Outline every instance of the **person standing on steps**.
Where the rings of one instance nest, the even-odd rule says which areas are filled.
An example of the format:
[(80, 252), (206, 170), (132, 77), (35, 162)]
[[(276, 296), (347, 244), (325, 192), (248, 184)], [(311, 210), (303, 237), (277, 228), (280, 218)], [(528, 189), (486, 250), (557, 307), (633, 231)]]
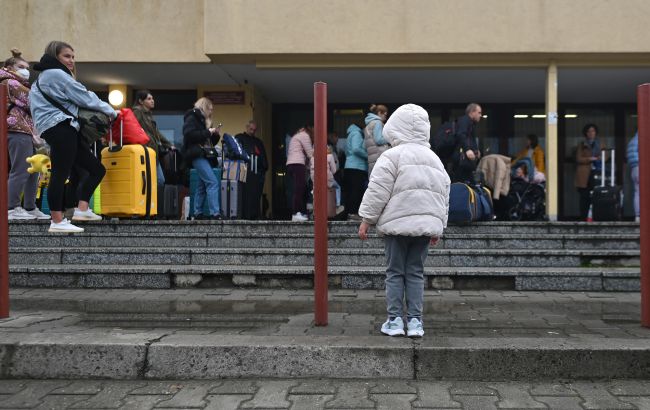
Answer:
[(390, 144), (385, 140), (382, 134), (383, 126), (387, 119), (388, 115), (388, 110), (386, 106), (382, 104), (372, 104), (366, 117), (365, 120), (366, 127), (364, 129), (364, 142), (368, 157), (368, 173), (370, 175), (377, 160), (381, 155), (384, 152), (390, 148)]
[(308, 220), (305, 195), (306, 193), (308, 165), (313, 157), (313, 129), (309, 126), (304, 126), (297, 131), (291, 139), (289, 143), (286, 166), (287, 166), (287, 175), (291, 179), (293, 188), (291, 201), (292, 219), (293, 222), (303, 222)]
[[(21, 57), (21, 53), (16, 49), (11, 49), (12, 57), (6, 60), (0, 71), (0, 87), (6, 88), (8, 93), (7, 118), (7, 138), (9, 158), (11, 165), (8, 182), (8, 220), (50, 219), (50, 216), (43, 213), (36, 206), (36, 195), (38, 187), (39, 173), (29, 174), (27, 170), (29, 166), (25, 159), (35, 154), (37, 142), (44, 143), (40, 138), (36, 137), (30, 110), (29, 93), (30, 89), (29, 80), (30, 76), (29, 63)], [(21, 194), (23, 198), (21, 207)]]
[[(428, 112), (421, 107), (413, 104), (407, 104), (398, 108), (387, 122), (382, 135), (392, 147), (379, 158), (373, 171), (358, 213), (363, 219), (358, 232), (360, 239), (367, 240), (370, 226), (376, 226), (377, 232), (384, 237), (387, 262), (386, 281), (386, 299), (388, 319), (381, 327), (381, 332), (390, 336), (405, 335), (403, 317), (406, 313), (407, 325), (406, 335), (410, 337), (422, 337), (424, 333), (422, 321), (424, 285), (424, 264), (428, 254), (429, 245), (436, 245), (447, 224), (449, 203), (450, 180), (441, 161), (429, 147), (429, 136), (430, 126)], [(405, 313), (403, 306), (404, 298), (407, 306)]]
[(268, 162), (264, 145), (261, 139), (256, 136), (257, 126), (256, 121), (250, 120), (246, 125), (245, 132), (236, 135), (235, 137), (249, 156), (249, 161), (246, 182), (244, 185), (243, 202), (243, 219), (256, 220), (260, 218), (261, 199), (268, 166)]
[(51, 176), (48, 189), (48, 199), (52, 221), (48, 232), (78, 233), (85, 230), (74, 225), (63, 216), (64, 206), (64, 185), (75, 165), (88, 173), (80, 180), (78, 190), (78, 204), (72, 217), (72, 221), (84, 221), (101, 220), (102, 218), (89, 209), (89, 199), (105, 175), (106, 170), (99, 160), (93, 155), (84, 139), (79, 132), (80, 125), (76, 118), (65, 113), (50, 102), (44, 93), (76, 116), (80, 108), (102, 112), (113, 119), (118, 115), (109, 104), (100, 100), (94, 93), (89, 91), (76, 80), (75, 51), (69, 44), (61, 41), (52, 41), (47, 46), (44, 54), (34, 68), (41, 73), (30, 93), (30, 107), (36, 130), (51, 147)]

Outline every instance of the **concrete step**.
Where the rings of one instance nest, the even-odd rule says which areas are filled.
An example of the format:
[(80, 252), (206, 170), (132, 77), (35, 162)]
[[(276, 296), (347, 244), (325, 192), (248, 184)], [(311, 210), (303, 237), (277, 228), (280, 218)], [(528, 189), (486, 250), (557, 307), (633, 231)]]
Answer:
[[(17, 247), (10, 249), (9, 264), (20, 264), (26, 262), (33, 264), (88, 264), (179, 265), (225, 265), (306, 266), (313, 265), (313, 249), (267, 248), (252, 249), (242, 248), (87, 248), (72, 247), (60, 248)], [(535, 249), (445, 249), (431, 248), (424, 266), (477, 267), (582, 267), (594, 265), (603, 266), (640, 266), (639, 258), (640, 250), (627, 250), (583, 249), (579, 250)], [(329, 265), (334, 266), (383, 266), (385, 257), (383, 249), (370, 248), (366, 249), (329, 249)]]
[(36, 378), (41, 379), (59, 378), (70, 379), (101, 378), (127, 380), (255, 378), (351, 378), (417, 380), (433, 379), (506, 381), (510, 380), (650, 378), (650, 330), (639, 327), (639, 294), (621, 293), (511, 292), (424, 292), (424, 325), (426, 334), (423, 339), (390, 338), (379, 334), (378, 327), (385, 318), (385, 307), (382, 292), (341, 290), (329, 292), (328, 327), (316, 327), (313, 322), (313, 298), (310, 291), (262, 291), (221, 288), (213, 290), (138, 291), (130, 290), (67, 290), (13, 289), (12, 294), (12, 318), (0, 321), (0, 379)]
[[(300, 223), (285, 221), (178, 221), (156, 220), (103, 220), (105, 221), (80, 223), (88, 233), (102, 232), (121, 233), (139, 232), (146, 233), (245, 233), (253, 234), (266, 233), (276, 234), (285, 233), (293, 234), (300, 233), (313, 233), (313, 222)], [(459, 233), (494, 234), (603, 234), (620, 234), (639, 235), (639, 224), (631, 222), (603, 222), (597, 223), (575, 222), (495, 222), (478, 223), (462, 226), (450, 225), (445, 232), (449, 234)], [(11, 221), (9, 225), (10, 232), (39, 232), (46, 233), (49, 222), (45, 221)], [(358, 223), (350, 222), (329, 222), (329, 233), (343, 233), (352, 234), (357, 232)]]
[[(255, 234), (245, 233), (115, 233), (103, 232), (68, 235), (46, 235), (34, 232), (13, 232), (9, 239), (11, 247), (153, 247), (198, 248), (313, 248), (313, 235), (308, 233), (280, 234), (259, 233)], [(437, 247), (443, 249), (639, 249), (639, 236), (634, 234), (541, 234), (537, 235), (525, 234), (478, 234), (469, 232), (460, 234), (446, 234)], [(329, 235), (329, 249), (368, 248), (384, 248), (383, 238), (373, 235), (366, 241), (360, 241), (356, 234), (333, 233)]]
[[(174, 287), (202, 287), (233, 286), (264, 288), (313, 289), (313, 266), (203, 265), (67, 265), (33, 265), (10, 265), (10, 282), (12, 286), (29, 287), (74, 288), (151, 288), (166, 289)], [(640, 291), (640, 268), (625, 268), (603, 267), (599, 268), (479, 267), (426, 267), (425, 272), (427, 289), (490, 289), (593, 291)], [(380, 266), (370, 267), (348, 266), (329, 266), (330, 288), (357, 289), (380, 289), (384, 287), (385, 268)]]

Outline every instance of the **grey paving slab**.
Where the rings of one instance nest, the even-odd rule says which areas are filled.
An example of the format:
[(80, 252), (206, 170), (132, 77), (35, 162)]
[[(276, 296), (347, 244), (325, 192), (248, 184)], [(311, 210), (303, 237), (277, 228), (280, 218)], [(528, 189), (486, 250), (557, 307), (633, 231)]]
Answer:
[(179, 391), (175, 393), (173, 397), (167, 398), (163, 401), (159, 402), (156, 407), (161, 408), (193, 407), (202, 408), (207, 404), (203, 398), (207, 395), (210, 390), (217, 386), (220, 382), (210, 383), (194, 382), (190, 381), (184, 383)]
[(577, 396), (535, 396), (536, 400), (546, 405), (551, 409), (564, 410), (584, 410), (581, 404), (583, 400)]
[(498, 397), (494, 396), (482, 396), (462, 395), (457, 396), (453, 396), (453, 398), (461, 403), (464, 410), (497, 410), (496, 402), (498, 401)]
[(38, 410), (67, 409), (75, 404), (85, 400), (90, 396), (84, 395), (50, 395), (41, 399), (41, 403), (37, 406), (31, 409)]
[(632, 409), (635, 407), (628, 403), (623, 402), (611, 394), (604, 385), (585, 382), (575, 382), (570, 385), (584, 400), (582, 406), (586, 409)]
[(252, 395), (243, 395), (226, 394), (222, 395), (209, 395), (205, 398), (209, 403), (205, 408), (205, 410), (235, 410), (239, 409), (240, 404), (251, 399)]
[(528, 392), (530, 385), (518, 383), (509, 383), (504, 382), (500, 383), (490, 383), (490, 386), (499, 392), (500, 400), (496, 403), (499, 408), (509, 409), (532, 408), (545, 408), (547, 406), (535, 400)]
[(0, 402), (0, 408), (13, 409), (34, 407), (41, 404), (41, 399), (49, 394), (54, 390), (69, 384), (69, 382), (63, 381), (50, 381), (48, 382), (42, 382), (34, 384), (30, 383), (27, 383), (24, 388), (20, 390), (15, 394)]
[(331, 409), (356, 408), (362, 409), (366, 408), (375, 409), (375, 402), (369, 399), (369, 391), (375, 384), (371, 382), (350, 382), (339, 385), (337, 394), (334, 399), (330, 401), (326, 404), (326, 408)]
[(248, 380), (225, 380), (218, 386), (210, 390), (210, 393), (216, 395), (242, 395), (253, 394), (257, 392), (258, 388), (254, 381)]
[(276, 408), (282, 409), (291, 406), (291, 402), (287, 401), (288, 392), (291, 388), (297, 385), (298, 381), (273, 381), (262, 384), (253, 398), (249, 401), (243, 403), (241, 408), (253, 409)]
[(331, 381), (327, 380), (310, 380), (306, 381), (301, 381), (298, 385), (291, 388), (290, 390), (290, 394), (295, 395), (332, 395), (336, 393), (336, 388)]
[(157, 406), (156, 405), (162, 401), (167, 399), (167, 396), (161, 395), (128, 395), (124, 400), (122, 405), (119, 409), (128, 410), (150, 410)]
[(453, 400), (450, 393), (452, 382), (411, 382), (410, 384), (417, 388), (418, 394), (418, 399), (412, 403), (414, 408), (460, 408), (461, 404), (457, 401)]
[(106, 383), (105, 386), (101, 392), (88, 399), (76, 403), (70, 408), (79, 409), (94, 409), (119, 408), (127, 403), (124, 401), (129, 393), (139, 388), (146, 386), (146, 383), (130, 381), (131, 382), (116, 382)]
[(637, 409), (642, 410), (650, 410), (650, 398), (646, 397), (622, 397), (621, 400), (634, 406), (636, 406)]
[(317, 410), (324, 409), (326, 403), (332, 399), (334, 395), (311, 394), (309, 395), (298, 395), (290, 394), (289, 399), (292, 403), (290, 410)]
[(414, 394), (371, 394), (370, 398), (377, 403), (377, 410), (408, 410), (412, 409), (411, 402), (415, 400), (417, 396)]

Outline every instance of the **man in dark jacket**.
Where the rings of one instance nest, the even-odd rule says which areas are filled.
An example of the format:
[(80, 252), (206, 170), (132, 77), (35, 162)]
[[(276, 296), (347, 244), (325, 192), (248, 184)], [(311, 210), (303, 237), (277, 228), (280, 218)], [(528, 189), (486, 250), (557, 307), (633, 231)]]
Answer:
[(472, 174), (475, 170), (481, 155), (479, 148), (478, 139), (476, 136), (476, 127), (482, 116), (482, 109), (480, 105), (475, 103), (470, 103), (465, 110), (465, 115), (458, 119), (456, 127), (456, 135), (457, 147), (453, 156), (453, 163), (452, 182), (466, 182), (472, 180)]
[(257, 124), (252, 120), (247, 123), (245, 132), (238, 134), (235, 137), (250, 157), (248, 165), (247, 177), (244, 189), (243, 198), (243, 219), (249, 219), (253, 220), (260, 218), (260, 202), (264, 186), (266, 172), (268, 168), (268, 163), (264, 145), (262, 141), (255, 135), (257, 128)]

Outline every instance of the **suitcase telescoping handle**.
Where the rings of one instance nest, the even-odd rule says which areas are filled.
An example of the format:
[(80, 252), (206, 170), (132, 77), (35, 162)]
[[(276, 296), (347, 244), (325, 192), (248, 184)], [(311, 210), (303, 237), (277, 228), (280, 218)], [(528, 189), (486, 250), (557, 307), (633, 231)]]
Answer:
[[(611, 163), (610, 176), (611, 178), (610, 183), (611, 187), (615, 187), (615, 149), (610, 149), (611, 153)], [(601, 152), (601, 185), (603, 188), (606, 184), (605, 179), (605, 154), (607, 150), (603, 149)]]
[(123, 117), (120, 115), (118, 115), (120, 123), (120, 143), (119, 147), (114, 149), (113, 146), (112, 127), (113, 126), (109, 127), (109, 151), (119, 151), (123, 145)]

